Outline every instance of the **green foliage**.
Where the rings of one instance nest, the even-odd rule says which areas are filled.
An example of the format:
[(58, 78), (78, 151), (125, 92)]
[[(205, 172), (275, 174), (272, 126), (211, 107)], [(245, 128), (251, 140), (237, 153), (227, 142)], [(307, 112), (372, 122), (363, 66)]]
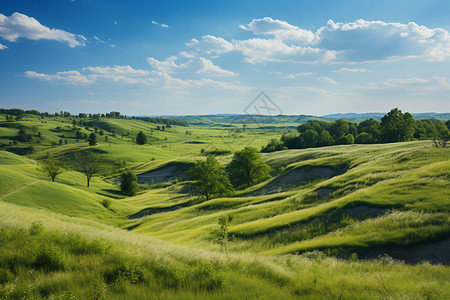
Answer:
[(227, 175), (223, 167), (219, 163), (216, 158), (212, 156), (208, 156), (206, 160), (198, 161), (188, 171), (190, 178), (193, 182), (193, 193), (197, 195), (204, 196), (208, 200), (213, 197), (230, 194), (233, 190)]
[(228, 258), (228, 253), (227, 244), (230, 238), (228, 230), (231, 221), (231, 217), (227, 215), (223, 215), (219, 217), (218, 222), (219, 228), (213, 231), (213, 233), (215, 236), (215, 242), (221, 246), (223, 249), (224, 247), (227, 256)]
[(42, 223), (42, 222), (38, 221), (40, 222), (33, 222), (30, 227), (29, 231), (30, 235), (38, 235), (42, 233), (45, 229)]
[(412, 138), (414, 133), (415, 127), (415, 121), (411, 114), (407, 113), (403, 114), (401, 110), (394, 108), (384, 116), (381, 120), (381, 137), (383, 142), (401, 142), (406, 141)]
[(62, 168), (59, 165), (56, 161), (52, 153), (48, 153), (47, 155), (47, 159), (42, 163), (41, 167), (41, 171), (51, 178), (52, 182), (54, 182), (56, 178), (59, 174), (63, 172)]
[(436, 147), (446, 147), (447, 144), (450, 139), (450, 132), (448, 128), (444, 123), (440, 122), (436, 123), (435, 131), (433, 134), (433, 141)]
[(136, 143), (139, 145), (143, 145), (147, 143), (147, 136), (141, 131), (137, 134), (136, 139)]
[(75, 161), (80, 170), (86, 175), (87, 181), (87, 187), (91, 186), (90, 185), (90, 181), (93, 176), (100, 171), (100, 161), (98, 157), (94, 155), (87, 152), (75, 155)]
[(229, 165), (229, 172), (231, 181), (235, 187), (240, 188), (245, 187), (249, 187), (270, 178), (270, 173), (271, 169), (266, 163), (261, 160), (261, 155), (255, 148), (247, 147), (240, 151), (235, 152), (232, 160)]
[(96, 145), (97, 143), (97, 135), (93, 132), (91, 133), (90, 134), (88, 140), (89, 145), (92, 146)]
[(131, 171), (127, 171), (122, 173), (122, 181), (120, 187), (123, 194), (128, 196), (132, 196), (136, 195), (138, 188), (137, 180), (137, 176)]

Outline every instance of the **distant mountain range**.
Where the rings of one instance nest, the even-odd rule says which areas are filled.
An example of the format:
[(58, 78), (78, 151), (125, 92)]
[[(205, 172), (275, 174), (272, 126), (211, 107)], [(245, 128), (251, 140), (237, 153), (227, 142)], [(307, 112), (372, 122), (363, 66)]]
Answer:
[[(251, 124), (262, 123), (269, 124), (292, 123), (298, 124), (306, 122), (310, 120), (320, 120), (330, 122), (338, 119), (342, 119), (353, 122), (360, 122), (367, 119), (372, 118), (379, 120), (386, 114), (384, 113), (373, 112), (375, 113), (346, 113), (330, 114), (322, 116), (302, 115), (279, 115), (275, 116), (259, 115), (231, 114), (220, 114), (198, 115), (188, 115), (184, 116), (176, 115), (170, 115), (158, 116), (156, 117), (173, 118), (177, 118), (186, 121), (191, 124), (204, 125), (219, 123), (244, 124)], [(450, 113), (440, 113), (428, 112), (426, 113), (414, 113), (412, 114), (416, 120), (433, 118), (445, 121), (450, 119)]]

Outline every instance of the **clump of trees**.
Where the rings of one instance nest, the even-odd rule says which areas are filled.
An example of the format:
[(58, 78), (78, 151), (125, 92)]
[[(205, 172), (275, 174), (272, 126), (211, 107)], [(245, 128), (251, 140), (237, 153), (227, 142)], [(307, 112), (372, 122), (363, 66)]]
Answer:
[(248, 147), (240, 151), (237, 151), (227, 168), (228, 172), (220, 164), (214, 156), (208, 155), (206, 160), (197, 161), (195, 164), (188, 172), (194, 188), (194, 194), (204, 197), (208, 200), (213, 197), (222, 196), (232, 193), (234, 189), (244, 189), (258, 183), (270, 178), (270, 168), (266, 163), (261, 160), (261, 154), (254, 148)]
[(359, 123), (355, 123), (344, 120), (337, 120), (330, 123), (323, 121), (315, 120), (311, 120), (297, 127), (297, 133), (291, 133), (283, 135), (280, 140), (272, 139), (266, 146), (262, 147), (261, 152), (270, 152), (288, 149), (298, 149), (336, 145), (343, 145), (356, 143), (363, 144), (402, 142), (417, 139), (423, 140), (428, 139), (434, 140), (436, 146), (445, 147), (449, 139), (448, 130), (450, 126), (450, 121), (444, 123), (438, 120), (415, 120), (409, 112), (403, 113), (400, 109), (394, 108), (389, 112), (379, 121), (372, 118)]
[(122, 173), (122, 181), (120, 186), (122, 194), (129, 196), (135, 196), (138, 190), (137, 177), (132, 171), (127, 171)]

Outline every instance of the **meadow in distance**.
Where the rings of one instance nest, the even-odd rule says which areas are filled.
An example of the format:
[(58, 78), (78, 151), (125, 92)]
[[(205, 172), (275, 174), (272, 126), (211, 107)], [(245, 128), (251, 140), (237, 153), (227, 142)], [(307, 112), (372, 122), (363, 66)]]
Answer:
[(448, 146), (450, 121), (448, 114), (414, 115), (394, 109), (380, 117), (349, 117), (345, 119), (304, 116), (265, 116), (247, 115), (174, 117), (170, 118), (128, 117), (117, 112), (73, 115), (67, 112), (47, 113), (17, 109), (0, 109), (0, 299), (249, 299), (253, 298), (274, 299), (304, 298), (315, 299), (449, 299), (450, 193), (449, 183), (450, 155)]

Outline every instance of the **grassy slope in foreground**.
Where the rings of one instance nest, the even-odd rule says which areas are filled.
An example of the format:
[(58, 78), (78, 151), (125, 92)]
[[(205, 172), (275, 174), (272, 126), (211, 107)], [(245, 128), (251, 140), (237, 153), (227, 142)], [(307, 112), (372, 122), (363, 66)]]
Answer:
[[(449, 297), (448, 267), (425, 264), (411, 266), (386, 259), (360, 262), (348, 262), (312, 253), (305, 256), (263, 256), (252, 254), (230, 254), (229, 258), (223, 253), (191, 247), (170, 244), (156, 239), (141, 236), (93, 221), (69, 217), (38, 209), (18, 206), (0, 201), (0, 238), (3, 246), (0, 250), (0, 296), (7, 298), (25, 297), (29, 299), (54, 298), (91, 298), (121, 299), (125, 297), (139, 299), (157, 298), (162, 299), (235, 299), (250, 298), (287, 299), (295, 297), (306, 297), (310, 299), (336, 298), (357, 299), (399, 298), (406, 299), (428, 298), (435, 299), (445, 299)], [(38, 227), (30, 225), (37, 221), (41, 221), (45, 229), (42, 233)]]

